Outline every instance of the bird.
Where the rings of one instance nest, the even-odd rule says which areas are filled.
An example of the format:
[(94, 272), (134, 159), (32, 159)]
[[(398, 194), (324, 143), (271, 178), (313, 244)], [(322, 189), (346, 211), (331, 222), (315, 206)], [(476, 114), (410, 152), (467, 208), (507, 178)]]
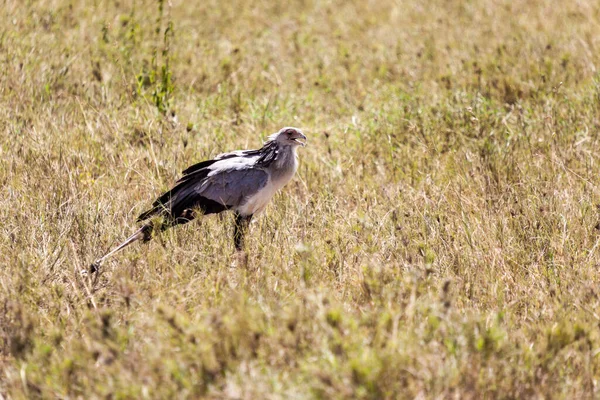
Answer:
[[(268, 137), (260, 149), (240, 150), (219, 154), (215, 158), (197, 163), (184, 170), (181, 177), (172, 188), (157, 198), (149, 209), (138, 216), (137, 222), (144, 223), (139, 229), (114, 249), (91, 264), (90, 269), (91, 274), (97, 272), (104, 261), (122, 249), (139, 240), (146, 242), (150, 241), (155, 231), (162, 231), (175, 226), (185, 224), (203, 215), (217, 214), (230, 210), (235, 214), (233, 240), (235, 250), (239, 252), (243, 251), (245, 235), (253, 216), (262, 212), (274, 195), (292, 179), (298, 167), (297, 148), (306, 145), (307, 138), (299, 128), (285, 127)], [(158, 221), (152, 217), (162, 217), (162, 221)]]

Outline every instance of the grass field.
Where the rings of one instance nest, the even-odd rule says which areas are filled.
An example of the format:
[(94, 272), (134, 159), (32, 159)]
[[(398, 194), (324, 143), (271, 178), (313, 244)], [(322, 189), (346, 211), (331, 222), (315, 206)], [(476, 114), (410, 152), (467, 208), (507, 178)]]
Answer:
[[(596, 398), (600, 396), (600, 101), (600, 7), (595, 1), (509, 0), (254, 1), (62, 0), (4, 0), (0, 14), (0, 398), (130, 399), (211, 398), (217, 399), (442, 398)], [(299, 173), (251, 227), (247, 268), (237, 265), (232, 243), (232, 217), (211, 217), (164, 233), (148, 244), (133, 246), (106, 263), (95, 283), (78, 272), (136, 229), (135, 217), (178, 178), (185, 167), (227, 150), (259, 147), (267, 135), (289, 125), (302, 128), (310, 140), (299, 152)]]

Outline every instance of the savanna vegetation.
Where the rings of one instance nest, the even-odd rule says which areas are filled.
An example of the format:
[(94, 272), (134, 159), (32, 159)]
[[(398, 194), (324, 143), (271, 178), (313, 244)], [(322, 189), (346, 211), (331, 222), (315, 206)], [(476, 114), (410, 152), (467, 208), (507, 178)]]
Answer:
[[(595, 1), (509, 0), (252, 1), (112, 0), (4, 0), (0, 10), (0, 398), (114, 398), (228, 398), (233, 399), (324, 398), (596, 398), (600, 393), (600, 163), (600, 5)], [(287, 125), (302, 127), (310, 140), (301, 150), (299, 173), (250, 228), (247, 266), (237, 263), (232, 244), (232, 216), (212, 217), (165, 232), (148, 244), (135, 245), (106, 263), (95, 280), (79, 271), (135, 230), (135, 217), (189, 165), (228, 150), (259, 147), (267, 135)]]

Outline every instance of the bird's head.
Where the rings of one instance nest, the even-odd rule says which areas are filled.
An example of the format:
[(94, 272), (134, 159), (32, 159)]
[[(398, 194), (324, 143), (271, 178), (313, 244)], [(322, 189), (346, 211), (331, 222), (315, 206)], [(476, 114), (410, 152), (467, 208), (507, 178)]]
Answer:
[(305, 146), (306, 137), (300, 129), (292, 127), (284, 127), (276, 133), (270, 136), (269, 137), (269, 141), (274, 141), (281, 145), (290, 146), (299, 146), (297, 145)]

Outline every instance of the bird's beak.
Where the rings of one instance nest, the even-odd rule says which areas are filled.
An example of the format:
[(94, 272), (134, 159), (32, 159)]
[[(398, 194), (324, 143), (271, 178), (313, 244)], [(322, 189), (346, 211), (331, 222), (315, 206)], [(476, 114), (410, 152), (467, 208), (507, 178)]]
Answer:
[[(298, 136), (292, 139), (294, 141), (300, 144), (300, 145), (304, 147), (306, 144), (307, 137), (302, 133), (298, 132)], [(298, 139), (303, 139), (301, 140)]]

